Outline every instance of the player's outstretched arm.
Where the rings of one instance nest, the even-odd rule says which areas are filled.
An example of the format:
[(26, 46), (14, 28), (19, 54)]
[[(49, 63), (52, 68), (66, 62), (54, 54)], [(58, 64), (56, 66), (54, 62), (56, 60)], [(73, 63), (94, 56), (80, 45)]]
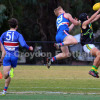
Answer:
[(66, 14), (65, 12), (64, 17), (68, 19), (75, 25), (79, 25), (80, 23), (71, 16), (71, 14), (67, 13)]
[[(69, 32), (73, 29), (75, 25), (72, 23), (69, 27)], [(77, 21), (78, 20), (75, 16), (75, 20)], [(80, 22), (79, 21), (79, 23), (80, 23)]]
[(31, 46), (29, 47), (26, 43), (26, 42), (21, 34), (19, 36), (19, 42), (21, 46), (31, 51), (33, 51), (33, 47)]
[(98, 14), (95, 18), (95, 19), (90, 22), (92, 23), (96, 21), (100, 18), (100, 14)]
[(95, 18), (98, 14), (100, 11), (100, 9), (92, 15), (88, 20), (84, 21), (82, 26), (86, 26), (90, 23), (91, 23), (92, 20), (95, 19)]
[(0, 61), (0, 67), (6, 54), (6, 52), (2, 43), (1, 44), (1, 49), (2, 53)]

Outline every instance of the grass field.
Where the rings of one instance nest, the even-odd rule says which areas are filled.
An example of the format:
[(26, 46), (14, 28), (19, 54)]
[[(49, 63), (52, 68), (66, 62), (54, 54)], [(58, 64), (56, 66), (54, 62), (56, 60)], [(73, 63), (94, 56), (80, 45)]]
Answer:
[[(95, 78), (89, 75), (88, 72), (90, 70), (91, 66), (51, 66), (50, 70), (45, 67), (47, 66), (28, 66), (22, 65), (24, 66), (17, 66), (17, 69), (16, 67), (14, 76), (15, 75), (11, 82), (10, 86), (9, 86), (7, 95), (5, 96), (0, 96), (0, 100), (21, 100), (59, 100), (96, 100), (100, 100), (100, 79)], [(3, 89), (4, 85), (4, 79), (0, 79), (0, 93)], [(0, 68), (1, 72), (2, 70), (2, 68)]]

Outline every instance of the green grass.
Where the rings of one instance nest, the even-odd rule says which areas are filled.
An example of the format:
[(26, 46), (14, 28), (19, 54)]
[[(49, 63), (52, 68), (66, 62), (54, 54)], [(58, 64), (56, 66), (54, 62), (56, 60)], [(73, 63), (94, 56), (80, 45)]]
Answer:
[(47, 94), (25, 94), (27, 95), (19, 94), (9, 94), (6, 96), (0, 96), (0, 100), (100, 100), (100, 95), (74, 95), (66, 94), (68, 95), (62, 94), (58, 94), (60, 95), (56, 94), (51, 94), (53, 95)]
[[(72, 94), (72, 93), (76, 94), (80, 93), (85, 94), (91, 94), (93, 93), (100, 94), (100, 79), (95, 78), (89, 75), (88, 72), (90, 70), (91, 66), (51, 66), (51, 68), (49, 69), (46, 68), (46, 66), (26, 66), (22, 65), (24, 66), (17, 66), (17, 67), (14, 72), (15, 72), (14, 77), (12, 80), (10, 85), (8, 89), (8, 95), (5, 97), (1, 97), (0, 98), (1, 99), (6, 98), (6, 97), (11, 99), (10, 97), (14, 97), (15, 99), (12, 100), (18, 99), (17, 97), (15, 98), (14, 96), (23, 97), (25, 100), (24, 96), (27, 96), (26, 99), (29, 97), (33, 97), (31, 98), (37, 97), (37, 95), (41, 98), (39, 99), (33, 99), (36, 100), (54, 100), (49, 98), (52, 97), (57, 98), (55, 100), (62, 100), (69, 98), (68, 100), (90, 100), (90, 99), (76, 99), (78, 98), (71, 99), (70, 95)], [(100, 96), (98, 95), (73, 95), (73, 97), (77, 97), (82, 98), (84, 97), (89, 98), (89, 96), (92, 100), (92, 96), (95, 97), (95, 100), (99, 100)], [(0, 82), (0, 91), (2, 91), (4, 86), (4, 79), (1, 79)], [(22, 92), (23, 94), (18, 95), (19, 92)], [(47, 99), (43, 99), (43, 97), (47, 97)], [(58, 98), (64, 98), (62, 99), (57, 99)], [(0, 68), (1, 72), (2, 70), (2, 68)], [(15, 93), (15, 95), (13, 94), (11, 93)], [(70, 94), (69, 96), (68, 94), (69, 92)], [(30, 92), (29, 93), (29, 94), (26, 93)], [(47, 93), (49, 94), (46, 94)], [(25, 95), (26, 94), (28, 95)], [(65, 94), (67, 95), (64, 95)]]

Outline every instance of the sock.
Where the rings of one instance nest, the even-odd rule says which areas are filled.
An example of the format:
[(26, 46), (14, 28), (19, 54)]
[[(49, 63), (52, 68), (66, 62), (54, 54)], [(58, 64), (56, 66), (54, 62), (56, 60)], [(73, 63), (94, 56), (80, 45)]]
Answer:
[(53, 56), (51, 60), (53, 63), (56, 59), (55, 55), (54, 58)]
[(91, 71), (93, 71), (97, 72), (98, 69), (99, 68), (93, 65)]
[(60, 42), (60, 46), (64, 46), (64, 45), (63, 41), (61, 44)]
[(8, 87), (4, 87), (4, 91), (7, 91)]

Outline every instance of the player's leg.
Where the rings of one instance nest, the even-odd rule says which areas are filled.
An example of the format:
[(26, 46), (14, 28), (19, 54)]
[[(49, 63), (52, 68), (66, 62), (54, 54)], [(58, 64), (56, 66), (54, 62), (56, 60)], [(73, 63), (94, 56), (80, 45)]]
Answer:
[[(7, 89), (11, 81), (11, 77), (12, 79), (14, 75), (14, 69), (17, 65), (17, 63), (18, 57), (10, 56), (12, 57), (5, 57), (4, 60), (3, 64), (4, 68), (3, 66), (4, 70), (3, 68), (4, 72), (5, 84), (5, 85), (4, 89), (2, 93), (2, 95), (6, 95)], [(11, 66), (6, 66), (6, 65), (10, 65)], [(10, 60), (9, 61), (9, 59), (10, 59)], [(7, 67), (7, 68), (6, 69), (6, 67)], [(8, 69), (8, 70), (7, 71), (7, 69)]]
[(11, 67), (12, 65), (10, 72), (10, 77), (13, 78), (14, 76), (14, 68), (16, 68), (18, 59), (18, 57), (12, 56), (11, 57)]
[(11, 66), (3, 66), (3, 70), (5, 82), (4, 91), (3, 89), (2, 95), (6, 95), (7, 90), (10, 83), (11, 79), (9, 76), (9, 71), (10, 73)]
[(4, 76), (3, 74), (5, 80), (6, 79), (9, 77), (9, 72), (11, 68), (11, 66), (3, 66), (3, 72)]
[(99, 77), (98, 74), (97, 70), (99, 66), (100, 62), (99, 59), (100, 61), (100, 53), (98, 49), (96, 48), (94, 44), (87, 44), (83, 46), (83, 50), (86, 52), (91, 54), (92, 55), (96, 56), (96, 57), (93, 64), (92, 68), (89, 72), (89, 74), (93, 76), (98, 78)]
[[(66, 34), (68, 35), (64, 34), (62, 37), (63, 41), (62, 43), (55, 43), (56, 48), (58, 49), (62, 46), (67, 46), (77, 44), (78, 42), (72, 35)], [(65, 33), (65, 32), (64, 31), (64, 33)]]
[(14, 75), (13, 74), (13, 68), (10, 67), (12, 66), (4, 66), (3, 69), (4, 76), (5, 82), (4, 91), (3, 89), (2, 95), (5, 96), (9, 85), (11, 81), (11, 77), (12, 79)]
[[(47, 58), (47, 67), (50, 68), (51, 62), (53, 62), (57, 60), (63, 59), (68, 57), (69, 51), (67, 46), (62, 46), (64, 45), (63, 42), (66, 43), (64, 42), (68, 39), (66, 38), (70, 35), (66, 32), (64, 31), (62, 32), (63, 31), (59, 32), (58, 32), (56, 36), (56, 40), (57, 44), (55, 44), (56, 48), (58, 45), (58, 49), (60, 46), (62, 53), (60, 53), (57, 55), (51, 58)], [(60, 44), (60, 45), (59, 46), (59, 44)]]
[(94, 60), (94, 61), (93, 65), (97, 66), (97, 69), (99, 67), (100, 63), (100, 50), (96, 48), (92, 48), (94, 49), (91, 49), (90, 53), (96, 57)]
[(3, 60), (3, 71), (4, 75), (3, 75), (5, 80), (5, 84), (4, 89), (2, 93), (2, 95), (5, 95), (9, 84), (10, 83), (9, 72), (11, 68), (11, 66), (10, 57), (6, 55)]
[(77, 44), (78, 42), (72, 35), (68, 35), (70, 36), (65, 37), (64, 42), (63, 42), (65, 46)]
[[(12, 61), (11, 63), (11, 57), (9, 56), (5, 56), (5, 57), (3, 61), (4, 74), (4, 78), (6, 79), (8, 79), (6, 78), (10, 76), (12, 79), (13, 75), (12, 77), (13, 68), (11, 68), (12, 64), (11, 65)], [(6, 70), (7, 69), (9, 70)], [(7, 72), (6, 73), (6, 71), (7, 71)]]
[(96, 75), (97, 79), (99, 76), (98, 77), (98, 72), (97, 71), (100, 64), (100, 50), (98, 50), (98, 49), (94, 47), (94, 48), (91, 49), (90, 54), (94, 55), (96, 58), (94, 60), (93, 65), (89, 73), (89, 74), (93, 74), (93, 72), (97, 74)]
[(53, 62), (57, 60), (65, 59), (65, 58), (69, 57), (69, 51), (68, 46), (65, 46), (61, 47), (61, 49), (62, 53), (60, 53), (55, 56), (51, 58), (47, 58), (47, 67), (50, 68), (51, 62)]
[[(61, 49), (62, 53), (60, 53), (57, 55), (56, 56), (56, 60), (59, 60), (64, 59), (68, 57), (69, 57), (69, 51), (68, 46), (63, 46), (65, 47), (61, 47)], [(52, 60), (53, 60), (53, 59), (52, 58)]]

